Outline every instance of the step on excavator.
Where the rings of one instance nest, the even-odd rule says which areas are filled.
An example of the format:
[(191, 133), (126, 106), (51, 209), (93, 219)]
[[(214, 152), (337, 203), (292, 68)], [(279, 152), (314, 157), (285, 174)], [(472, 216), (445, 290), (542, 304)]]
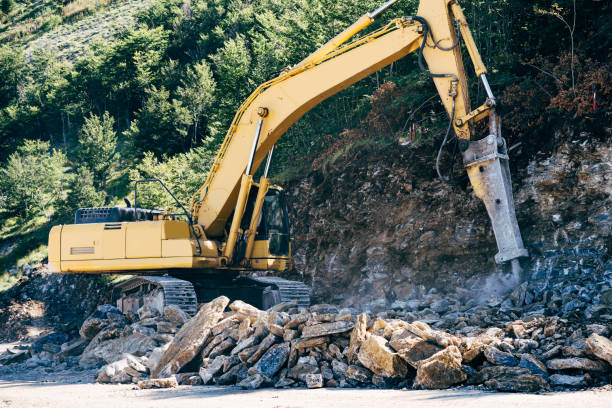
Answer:
[[(450, 120), (436, 163), (437, 171), (446, 183), (458, 183), (441, 175), (439, 164), (442, 148), (452, 140), (460, 151), (467, 174), (475, 193), (484, 203), (491, 221), (499, 251), (495, 256), (495, 262), (519, 268), (519, 258), (527, 256), (516, 220), (506, 143), (501, 134), (500, 120), (495, 110), (496, 101), (487, 79), (487, 73), (458, 0), (421, 0), (417, 15), (394, 19), (366, 35), (355, 37), (384, 11), (399, 0), (390, 0), (374, 11), (365, 14), (349, 27), (297, 64), (284, 70), (280, 75), (260, 85), (238, 109), (204, 184), (193, 196), (188, 211), (159, 180), (140, 180), (134, 184), (134, 205), (126, 207), (84, 208), (76, 210), (75, 224), (54, 226), (49, 233), (49, 269), (58, 273), (121, 274), (135, 275), (114, 287), (114, 300), (123, 312), (134, 312), (145, 304), (160, 310), (173, 303), (194, 316), (198, 304), (222, 294), (234, 299), (241, 299), (264, 309), (280, 302), (294, 302), (300, 306), (309, 306), (309, 288), (302, 283), (265, 275), (264, 271), (284, 272), (291, 267), (291, 241), (285, 194), (281, 187), (271, 184), (268, 176), (274, 145), (293, 123), (322, 101), (399, 59), (416, 51), (420, 70), (432, 79)], [(138, 208), (137, 186), (146, 182), (155, 182), (176, 200), (180, 213)], [(481, 106), (471, 110), (461, 50), (463, 43), (488, 97)], [(488, 134), (477, 138), (474, 123), (488, 118)], [(254, 179), (254, 173), (265, 161), (265, 167), (257, 183)]]

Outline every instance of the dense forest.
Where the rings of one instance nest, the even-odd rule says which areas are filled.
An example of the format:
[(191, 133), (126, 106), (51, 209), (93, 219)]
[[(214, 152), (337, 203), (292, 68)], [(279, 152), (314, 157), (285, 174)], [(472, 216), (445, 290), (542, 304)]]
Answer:
[[(4, 44), (0, 48), (0, 236), (3, 242), (19, 241), (21, 249), (2, 259), (0, 273), (16, 263), (43, 260), (46, 235), (51, 224), (71, 221), (75, 208), (118, 204), (131, 194), (132, 181), (144, 177), (160, 177), (184, 203), (202, 182), (239, 104), (261, 83), (274, 77), (286, 67), (295, 64), (363, 14), (378, 7), (383, 0), (156, 0), (134, 14), (134, 24), (124, 27), (109, 38), (95, 38), (81, 53), (68, 59), (51, 46), (26, 51), (27, 42), (39, 35), (77, 22), (81, 17), (98, 12), (99, 3), (108, 9), (117, 6), (118, 2), (91, 2), (1, 0), (0, 34)], [(586, 138), (601, 137), (609, 126), (611, 79), (609, 58), (611, 22), (609, 1), (462, 0), (463, 5), (489, 73), (490, 84), (501, 99), (504, 133), (511, 145), (521, 144), (525, 155), (555, 141), (559, 134), (571, 132)], [(413, 128), (418, 131), (415, 145), (430, 146), (432, 151), (439, 145), (448, 120), (430, 79), (419, 71), (414, 54), (386, 68), (319, 105), (294, 125), (277, 144), (272, 177), (281, 182), (305, 173), (362, 144), (384, 145), (404, 140)], [(401, 0), (370, 29), (374, 29), (395, 16), (416, 14), (417, 0)], [(165, 193), (152, 188), (145, 191), (141, 205), (159, 207), (170, 203)], [(484, 99), (484, 90), (471, 74), (470, 89), (474, 104)], [(13, 30), (26, 16), (37, 22), (25, 31)]]

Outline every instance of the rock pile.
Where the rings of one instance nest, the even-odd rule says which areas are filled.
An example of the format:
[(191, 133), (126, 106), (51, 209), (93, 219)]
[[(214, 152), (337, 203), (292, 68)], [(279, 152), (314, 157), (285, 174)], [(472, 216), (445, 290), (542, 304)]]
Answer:
[(553, 389), (580, 388), (610, 384), (612, 379), (612, 342), (609, 338), (612, 329), (609, 325), (591, 324), (579, 328), (562, 318), (535, 316), (522, 320), (510, 321), (500, 327), (464, 326), (451, 332), (435, 329), (425, 322), (406, 318), (406, 313), (387, 311), (372, 315), (325, 304), (314, 305), (308, 309), (296, 307), (294, 303), (281, 303), (264, 312), (241, 301), (230, 302), (223, 296), (201, 306), (197, 314), (191, 319), (177, 307), (167, 306), (162, 314), (145, 306), (132, 316), (126, 316), (113, 306), (103, 305), (82, 324), (79, 339), (70, 341), (58, 334), (41, 339), (28, 350), (0, 357), (4, 365), (13, 362), (30, 366), (63, 364), (81, 369), (99, 367), (96, 380), (102, 383), (136, 383), (141, 388), (210, 384), (239, 386), (245, 388), (305, 386), (309, 388), (332, 387), (362, 387), (432, 389), (466, 385), (501, 391), (536, 392)]

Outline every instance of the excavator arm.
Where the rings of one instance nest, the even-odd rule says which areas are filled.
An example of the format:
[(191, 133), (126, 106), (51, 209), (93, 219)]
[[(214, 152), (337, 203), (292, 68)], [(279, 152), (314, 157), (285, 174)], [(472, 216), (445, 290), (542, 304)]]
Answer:
[[(346, 42), (372, 23), (375, 17), (398, 0), (390, 0), (372, 13), (367, 13), (356, 22), (297, 65), (286, 70), (277, 77), (259, 86), (238, 110), (204, 184), (192, 198), (191, 207), (193, 219), (202, 235), (226, 241), (221, 249), (226, 262), (230, 263), (238, 237), (242, 234), (248, 235), (247, 258), (252, 248), (252, 243), (265, 194), (269, 184), (266, 171), (259, 184), (253, 183), (253, 174), (273, 148), (276, 142), (292, 124), (320, 102), (395, 61), (413, 52), (419, 52), (419, 65), (426, 74), (432, 77), (442, 102), (451, 119), (450, 125), (459, 139), (465, 165), (476, 195), (484, 201), (492, 222), (499, 249), (495, 260), (500, 263), (526, 256), (515, 215), (505, 143), (499, 131), (499, 119), (494, 111), (495, 101), (486, 78), (486, 70), (476, 47), (463, 13), (456, 0), (424, 0), (420, 2), (417, 16), (395, 19), (383, 27), (352, 42)], [(459, 45), (462, 38), (478, 75), (487, 90), (487, 100), (477, 109), (471, 111), (463, 62)], [(248, 231), (240, 229), (249, 193), (255, 184), (259, 189)], [(472, 141), (471, 123), (490, 116), (490, 135), (480, 141)], [(229, 234), (225, 227), (231, 222)]]
[[(121, 310), (136, 310), (145, 303), (162, 311), (161, 305), (174, 304), (193, 315), (198, 302), (208, 301), (222, 292), (233, 298), (244, 299), (265, 309), (281, 301), (295, 301), (305, 308), (309, 303), (308, 288), (303, 283), (270, 277), (243, 276), (245, 270), (286, 270), (291, 263), (289, 231), (284, 195), (279, 187), (270, 185), (268, 171), (274, 145), (288, 128), (318, 103), (387, 65), (413, 52), (418, 52), (419, 68), (432, 78), (444, 106), (451, 120), (442, 145), (446, 144), (452, 129), (458, 137), (465, 167), (476, 195), (482, 199), (489, 213), (499, 249), (495, 258), (498, 263), (512, 261), (513, 266), (518, 264), (517, 257), (526, 256), (515, 215), (505, 142), (500, 133), (499, 119), (495, 113), (495, 100), (486, 79), (486, 70), (481, 60), (460, 7), (454, 0), (421, 0), (417, 16), (396, 19), (367, 35), (349, 42), (358, 33), (371, 24), (375, 17), (398, 0), (390, 0), (372, 13), (368, 13), (301, 62), (256, 89), (238, 110), (205, 183), (191, 200), (191, 216), (185, 222), (169, 211), (119, 207), (82, 208), (76, 211), (74, 224), (53, 226), (49, 234), (49, 271), (64, 273), (124, 273), (142, 275), (122, 282), (116, 289), (115, 299)], [(487, 90), (487, 100), (479, 107), (471, 111), (459, 44), (462, 38), (478, 75)], [(478, 140), (472, 135), (471, 124), (489, 115), (490, 135)], [(268, 156), (263, 175), (257, 184), (253, 181), (253, 174)]]

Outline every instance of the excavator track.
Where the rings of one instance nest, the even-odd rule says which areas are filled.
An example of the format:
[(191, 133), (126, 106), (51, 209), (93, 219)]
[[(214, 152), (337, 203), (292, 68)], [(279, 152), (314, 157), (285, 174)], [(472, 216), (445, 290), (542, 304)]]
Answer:
[(198, 302), (207, 302), (220, 295), (227, 295), (233, 300), (237, 299), (245, 300), (265, 309), (281, 302), (296, 302), (298, 307), (310, 307), (310, 288), (302, 282), (292, 281), (277, 277), (265, 277), (249, 276), (223, 281), (216, 280), (209, 277), (192, 277), (185, 279), (167, 276), (139, 276), (127, 280), (116, 285), (113, 290), (113, 300), (121, 311), (134, 313), (145, 304), (161, 313), (167, 305), (176, 305), (190, 316), (194, 316), (198, 308)]
[(194, 316), (198, 309), (197, 298), (192, 283), (188, 281), (167, 276), (139, 276), (127, 280), (116, 285), (113, 291), (113, 297), (116, 302), (118, 308), (124, 312), (129, 311), (136, 312), (136, 310), (146, 304), (156, 309), (163, 314), (163, 307), (170, 305), (176, 305), (184, 311), (190, 316)]
[(302, 282), (296, 281), (292, 281), (277, 277), (254, 277), (252, 276), (247, 278), (247, 279), (263, 285), (269, 285), (277, 288), (280, 296), (279, 302), (285, 302), (296, 301), (299, 307), (310, 307), (310, 288)]

